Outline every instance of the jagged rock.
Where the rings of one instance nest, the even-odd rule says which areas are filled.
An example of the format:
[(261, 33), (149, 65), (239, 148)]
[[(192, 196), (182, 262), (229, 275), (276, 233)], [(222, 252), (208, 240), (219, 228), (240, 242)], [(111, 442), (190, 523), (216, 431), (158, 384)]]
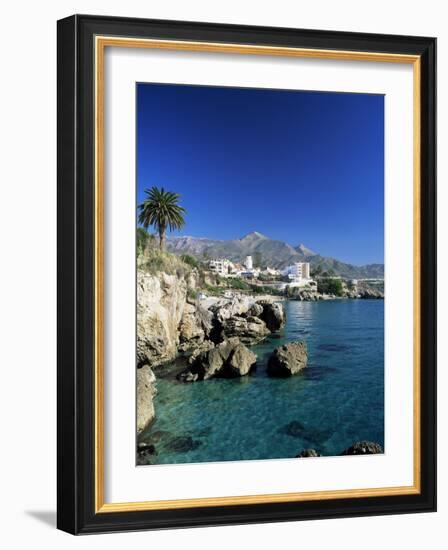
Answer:
[(293, 343), (286, 344), (274, 350), (268, 361), (267, 371), (269, 376), (285, 377), (293, 375), (301, 371), (307, 364), (307, 347), (305, 342), (291, 342)]
[(152, 370), (149, 366), (144, 366), (144, 367), (137, 369), (137, 434), (141, 433), (154, 419), (155, 415), (153, 399), (157, 392), (155, 385), (156, 379)]
[(199, 378), (198, 374), (191, 371), (187, 369), (187, 370), (180, 372), (176, 377), (180, 382), (189, 383), (197, 381)]
[(284, 326), (285, 322), (285, 315), (284, 310), (282, 304), (275, 302), (261, 302), (256, 305), (261, 305), (263, 309), (259, 317), (266, 325), (267, 329), (271, 332), (275, 332), (279, 330)]
[(358, 297), (362, 299), (383, 299), (384, 297), (384, 293), (379, 290), (377, 290), (369, 288), (362, 288), (358, 290)]
[(205, 340), (200, 346), (195, 349), (194, 349), (192, 353), (188, 359), (188, 364), (191, 365), (194, 363), (201, 353), (206, 352), (214, 348), (215, 344), (211, 341), (209, 340)]
[(234, 316), (221, 322), (221, 334), (222, 338), (227, 338), (229, 339), (235, 337), (239, 338), (244, 344), (253, 345), (263, 340), (270, 332), (263, 321), (257, 317), (248, 317)]
[(297, 458), (319, 457), (322, 456), (322, 455), (312, 448), (309, 449), (305, 449), (300, 452), (296, 457)]
[(179, 342), (178, 351), (186, 351), (201, 345), (206, 337), (207, 333), (211, 330), (211, 313), (197, 306), (187, 302), (185, 305), (184, 310), (179, 329)]
[(177, 376), (178, 380), (185, 382), (193, 382), (199, 380), (206, 380), (213, 377), (237, 377), (247, 375), (256, 362), (256, 355), (249, 350), (240, 342), (238, 338), (231, 338), (209, 349), (206, 349), (193, 354), (189, 361), (190, 367)]
[(247, 317), (260, 317), (263, 312), (263, 307), (260, 303), (255, 303), (250, 307), (245, 315)]
[(210, 309), (215, 316), (217, 320), (222, 323), (231, 318), (237, 316), (241, 316), (247, 313), (252, 304), (252, 302), (250, 298), (246, 296), (236, 296), (231, 299), (220, 302), (210, 307)]
[(137, 366), (147, 365), (155, 366), (176, 358), (179, 339), (178, 328), (182, 318), (186, 302), (187, 286), (186, 281), (182, 278), (164, 273), (152, 274), (138, 270), (137, 275)]
[(225, 366), (225, 375), (228, 377), (238, 377), (247, 375), (256, 362), (257, 356), (251, 351), (243, 345), (239, 343), (231, 352)]
[(156, 450), (153, 444), (151, 444), (142, 442), (137, 445), (137, 452), (140, 457), (143, 456), (156, 454)]
[(340, 455), (355, 455), (376, 454), (382, 454), (383, 452), (382, 446), (375, 442), (365, 441), (361, 441), (355, 443), (350, 447), (344, 450)]

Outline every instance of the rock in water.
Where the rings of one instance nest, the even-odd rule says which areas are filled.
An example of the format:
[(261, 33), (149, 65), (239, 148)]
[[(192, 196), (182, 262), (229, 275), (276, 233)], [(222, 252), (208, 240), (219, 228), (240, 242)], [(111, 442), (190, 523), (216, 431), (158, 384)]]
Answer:
[(226, 363), (224, 369), (225, 376), (230, 377), (238, 377), (247, 375), (256, 362), (257, 356), (242, 344), (240, 343), (239, 345), (235, 346)]
[(287, 377), (296, 374), (306, 367), (308, 356), (306, 343), (301, 341), (302, 342), (294, 342), (287, 344), (275, 349), (268, 362), (267, 371), (269, 376), (280, 377)]
[(248, 374), (256, 362), (257, 356), (245, 347), (238, 338), (231, 338), (213, 347), (211, 343), (209, 343), (201, 349), (196, 350), (192, 355), (189, 361), (189, 368), (182, 372), (177, 377), (179, 381), (186, 382), (193, 382), (199, 380), (206, 380), (213, 377), (227, 377), (225, 378), (244, 376)]
[(142, 442), (137, 445), (137, 452), (139, 456), (151, 455), (156, 454), (156, 450), (153, 444), (151, 444)]
[(145, 366), (137, 370), (137, 434), (141, 433), (154, 419), (155, 415), (153, 399), (157, 392), (155, 385), (156, 379), (154, 374), (149, 366)]
[(305, 449), (300, 452), (296, 457), (297, 458), (319, 457), (322, 456), (322, 455), (312, 448), (309, 449)]
[(168, 449), (172, 452), (179, 453), (183, 453), (188, 452), (194, 450), (199, 447), (202, 443), (201, 441), (195, 440), (190, 436), (178, 436), (169, 441), (167, 445)]
[(258, 304), (263, 307), (263, 311), (259, 316), (261, 320), (265, 323), (267, 327), (270, 332), (275, 332), (279, 330), (284, 326), (285, 322), (285, 315), (284, 310), (282, 304), (275, 302), (262, 302)]
[(221, 321), (222, 337), (230, 339), (237, 337), (243, 343), (249, 345), (255, 344), (261, 341), (269, 334), (269, 330), (264, 322), (257, 317), (250, 317), (234, 316)]
[(354, 443), (351, 447), (344, 450), (340, 455), (355, 455), (376, 454), (382, 454), (383, 452), (382, 446), (375, 442), (364, 441)]

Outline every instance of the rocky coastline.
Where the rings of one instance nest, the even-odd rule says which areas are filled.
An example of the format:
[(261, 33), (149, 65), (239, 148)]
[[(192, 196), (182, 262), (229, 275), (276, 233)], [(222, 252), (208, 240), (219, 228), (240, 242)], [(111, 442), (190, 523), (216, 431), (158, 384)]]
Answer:
[(197, 292), (198, 278), (194, 271), (181, 276), (164, 273), (152, 274), (139, 269), (137, 277), (137, 432), (140, 433), (151, 424), (155, 417), (153, 400), (156, 393), (156, 378), (152, 369), (173, 361), (180, 353), (189, 355), (188, 368), (177, 376), (180, 382), (190, 382), (206, 380), (212, 377), (225, 377), (246, 376), (256, 365), (256, 356), (248, 348), (283, 328), (286, 320), (283, 306), (277, 297), (237, 295), (229, 298), (210, 298), (203, 300), (193, 297)]
[[(154, 406), (154, 398), (157, 393), (157, 380), (154, 371), (163, 372), (164, 365), (170, 364), (179, 356), (186, 356), (186, 366), (176, 377), (179, 383), (200, 383), (212, 378), (231, 378), (248, 376), (256, 368), (257, 356), (249, 348), (261, 342), (270, 335), (282, 330), (286, 321), (283, 297), (278, 296), (235, 293), (230, 296), (202, 296), (200, 275), (195, 269), (174, 273), (158, 272), (154, 273), (138, 268), (137, 278), (137, 436), (143, 433), (152, 425), (157, 413)], [(301, 373), (307, 366), (308, 356), (306, 342), (296, 341), (277, 347), (268, 359), (267, 375), (274, 377), (288, 377)], [(286, 297), (291, 300), (310, 301), (337, 299), (331, 295), (323, 295), (303, 289)], [(342, 454), (368, 454), (372, 452), (383, 452), (373, 443), (357, 442)], [(137, 455), (141, 457), (157, 453), (157, 446), (144, 439), (138, 438)], [(351, 295), (348, 288), (344, 298), (364, 298), (377, 299), (385, 296), (368, 288), (365, 294)], [(317, 449), (303, 449), (297, 457), (320, 456)], [(175, 444), (188, 447), (191, 442), (183, 441)]]

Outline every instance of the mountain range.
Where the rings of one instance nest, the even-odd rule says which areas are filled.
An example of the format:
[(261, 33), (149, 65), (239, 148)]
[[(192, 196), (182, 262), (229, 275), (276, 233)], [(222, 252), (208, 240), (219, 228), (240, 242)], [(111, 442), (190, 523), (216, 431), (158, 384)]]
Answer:
[(217, 240), (187, 236), (171, 237), (167, 239), (167, 248), (172, 252), (178, 254), (188, 253), (196, 257), (201, 257), (205, 255), (211, 258), (219, 258), (224, 257), (234, 262), (243, 262), (246, 256), (258, 257), (263, 265), (279, 269), (283, 268), (295, 262), (306, 261), (310, 263), (312, 269), (321, 266), (322, 271), (333, 270), (336, 275), (349, 278), (384, 278), (384, 264), (371, 264), (359, 266), (346, 263), (331, 257), (322, 256), (302, 244), (294, 247), (285, 242), (272, 239), (258, 232), (254, 231), (239, 239), (229, 240)]

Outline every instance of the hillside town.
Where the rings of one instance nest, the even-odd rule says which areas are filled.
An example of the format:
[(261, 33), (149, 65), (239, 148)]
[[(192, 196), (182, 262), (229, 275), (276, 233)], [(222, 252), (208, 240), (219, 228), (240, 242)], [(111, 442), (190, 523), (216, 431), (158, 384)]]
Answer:
[[(302, 261), (293, 263), (281, 269), (268, 266), (255, 266), (252, 255), (247, 255), (243, 262), (236, 262), (226, 258), (216, 258), (208, 260), (207, 265), (209, 271), (228, 283), (232, 287), (231, 281), (245, 281), (250, 284), (252, 289), (263, 288), (265, 291), (284, 294), (290, 298), (305, 300), (327, 299), (337, 297), (364, 298), (384, 298), (384, 279), (367, 278), (357, 279), (343, 277), (332, 272), (328, 272), (317, 269), (312, 270), (310, 262)], [(233, 292), (227, 291), (226, 295), (230, 296)]]
[(255, 268), (252, 256), (248, 255), (245, 259), (243, 264), (239, 263), (235, 263), (225, 258), (215, 259), (209, 260), (209, 267), (210, 271), (224, 278), (232, 278), (239, 277), (251, 280), (262, 278), (275, 280), (281, 277), (287, 277), (287, 282), (284, 282), (284, 288), (287, 284), (293, 287), (311, 287), (316, 286), (317, 282), (310, 277), (310, 262), (296, 262), (281, 270), (267, 266), (264, 268)]

